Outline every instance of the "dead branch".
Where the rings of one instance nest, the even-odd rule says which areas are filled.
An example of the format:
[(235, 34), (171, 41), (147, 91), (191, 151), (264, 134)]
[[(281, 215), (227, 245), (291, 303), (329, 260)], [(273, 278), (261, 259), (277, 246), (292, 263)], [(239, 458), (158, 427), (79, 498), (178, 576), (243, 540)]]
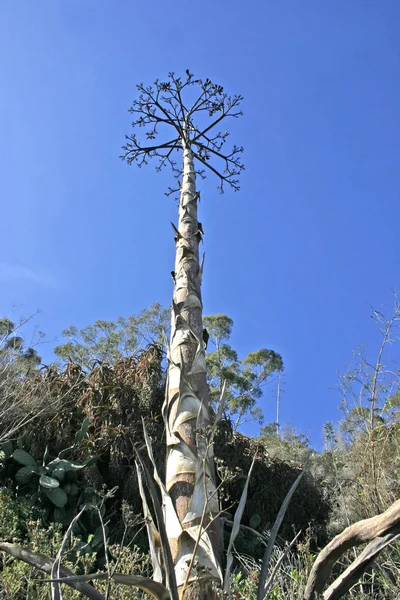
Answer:
[[(400, 533), (392, 532), (383, 537), (377, 538), (370, 543), (359, 556), (344, 572), (340, 577), (338, 577), (324, 593), (323, 596), (324, 600), (338, 600), (356, 583), (382, 550), (391, 543), (399, 539)], [(400, 530), (397, 526), (396, 531)]]
[[(18, 546), (14, 544), (4, 542), (0, 542), (0, 550), (50, 575), (52, 572), (54, 560), (46, 556)], [(92, 600), (105, 600), (103, 594), (102, 594), (92, 586), (84, 582), (75, 580), (68, 583), (68, 585), (82, 593), (83, 595)], [(75, 574), (69, 569), (61, 565), (59, 569), (59, 573), (63, 578), (74, 577)]]
[(386, 536), (393, 536), (389, 541), (394, 541), (400, 531), (400, 501), (399, 499), (384, 512), (379, 515), (358, 522), (345, 529), (342, 533), (335, 537), (319, 554), (310, 573), (304, 595), (304, 600), (316, 600), (322, 593), (333, 566), (348, 549), (370, 541), (376, 540), (376, 544), (369, 545), (365, 550), (351, 566), (347, 571), (346, 576), (342, 575), (328, 590), (341, 589), (341, 593), (335, 591), (335, 595), (324, 596), (324, 600), (331, 600), (340, 598), (346, 591), (346, 583), (354, 580), (355, 575), (362, 572), (361, 567), (367, 567), (381, 550), (389, 543)]

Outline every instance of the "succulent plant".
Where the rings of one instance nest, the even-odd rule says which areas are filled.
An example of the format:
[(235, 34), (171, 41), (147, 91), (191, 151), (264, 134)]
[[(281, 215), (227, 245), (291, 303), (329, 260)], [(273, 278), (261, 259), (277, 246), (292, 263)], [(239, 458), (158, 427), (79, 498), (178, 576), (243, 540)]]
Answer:
[[(46, 447), (41, 464), (28, 452), (22, 448), (22, 440), (18, 440), (18, 446), (15, 450), (11, 441), (5, 442), (0, 448), (0, 463), (10, 457), (23, 466), (15, 473), (15, 480), (19, 486), (29, 485), (38, 489), (38, 497), (43, 493), (57, 509), (64, 509), (70, 499), (78, 496), (81, 490), (76, 481), (76, 473), (88, 467), (96, 460), (95, 456), (88, 456), (83, 463), (65, 459), (59, 456), (52, 460), (48, 461), (48, 451)], [(75, 436), (75, 446), (83, 440), (87, 433), (89, 422), (87, 416)], [(59, 511), (55, 511), (55, 520), (61, 520), (56, 518)]]
[(17, 448), (10, 457), (23, 466), (16, 472), (15, 479), (19, 485), (26, 485), (38, 482), (38, 484), (49, 500), (58, 508), (62, 508), (67, 504), (69, 496), (76, 496), (79, 492), (79, 488), (75, 483), (68, 480), (68, 474), (82, 470), (87, 467), (95, 461), (96, 457), (90, 456), (82, 463), (80, 463), (58, 457), (43, 465), (39, 465), (33, 456), (24, 450)]

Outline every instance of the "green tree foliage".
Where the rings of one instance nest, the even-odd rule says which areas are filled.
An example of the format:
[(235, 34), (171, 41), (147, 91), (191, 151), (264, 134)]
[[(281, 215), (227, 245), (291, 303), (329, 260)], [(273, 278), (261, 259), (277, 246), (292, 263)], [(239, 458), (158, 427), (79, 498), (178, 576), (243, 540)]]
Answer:
[(254, 419), (261, 423), (263, 419), (262, 408), (257, 404), (263, 393), (262, 386), (276, 373), (283, 371), (283, 361), (281, 356), (273, 350), (263, 349), (251, 352), (241, 361), (237, 353), (228, 343), (233, 327), (233, 320), (225, 314), (218, 314), (204, 317), (203, 321), (212, 344), (213, 350), (208, 353), (206, 360), (211, 400), (215, 409), (220, 398), (224, 381), (226, 386), (226, 404), (225, 417), (231, 420), (235, 430), (246, 421)]
[(168, 331), (170, 316), (169, 309), (163, 309), (160, 304), (155, 303), (148, 309), (144, 309), (137, 315), (132, 315), (127, 318), (120, 317), (115, 321), (107, 321), (99, 319), (92, 324), (79, 329), (74, 325), (66, 329), (61, 334), (70, 340), (64, 344), (55, 347), (54, 352), (57, 356), (65, 361), (73, 362), (85, 368), (90, 369), (96, 361), (112, 365), (122, 358), (132, 356), (151, 341), (159, 342), (162, 338), (164, 332)]
[[(38, 365), (42, 362), (40, 357), (32, 345), (28, 345), (19, 334), (29, 319), (21, 319), (16, 323), (7, 318), (2, 318), (0, 322), (0, 443), (16, 433), (21, 425), (29, 419), (30, 410), (34, 408), (34, 401), (27, 411), (25, 400), (27, 396), (33, 398), (34, 381), (38, 373)], [(39, 339), (45, 334), (38, 332)], [(26, 393), (29, 388), (30, 392)]]
[(268, 452), (269, 456), (273, 459), (277, 459), (294, 464), (302, 464), (311, 450), (310, 441), (306, 435), (298, 431), (288, 423), (280, 428), (278, 435), (277, 430), (276, 423), (271, 423), (260, 429), (260, 440)]
[[(11, 367), (17, 372), (24, 373), (31, 371), (41, 363), (41, 358), (33, 347), (27, 345), (22, 337), (16, 333), (27, 321), (23, 319), (17, 324), (5, 317), (0, 320), (0, 364), (3, 370)], [(43, 334), (39, 334), (41, 338)]]
[[(233, 325), (232, 319), (225, 314), (206, 316), (203, 320), (212, 344), (208, 346), (207, 362), (211, 400), (215, 410), (221, 393), (223, 381), (226, 381), (227, 402), (225, 417), (230, 419), (235, 429), (248, 420), (255, 419), (262, 423), (262, 409), (256, 404), (262, 397), (262, 387), (274, 374), (283, 370), (283, 362), (281, 356), (272, 350), (263, 349), (249, 353), (243, 360), (239, 360), (237, 352), (227, 343), (230, 337)], [(170, 311), (156, 302), (149, 308), (127, 318), (121, 317), (114, 321), (99, 320), (81, 329), (72, 326), (63, 331), (63, 336), (70, 340), (66, 343), (58, 346), (53, 350), (59, 358), (79, 365), (88, 371), (98, 362), (114, 365), (118, 360), (134, 355), (151, 340), (158, 342), (163, 339), (163, 333), (168, 331), (170, 319)]]
[[(398, 448), (400, 444), (400, 405), (399, 401), (400, 373), (395, 361), (399, 347), (400, 307), (395, 296), (394, 306), (390, 316), (385, 316), (381, 311), (373, 310), (372, 316), (381, 333), (381, 341), (375, 357), (371, 358), (370, 353), (366, 348), (359, 348), (346, 374), (341, 375), (339, 389), (342, 401), (341, 408), (345, 414), (338, 435), (337, 453), (345, 451), (344, 461), (347, 465), (343, 476), (351, 476), (352, 486), (346, 485), (347, 494), (348, 514), (354, 514), (356, 518), (366, 518), (380, 512), (392, 502), (399, 497), (400, 491)], [(351, 500), (351, 495), (356, 493), (363, 501), (356, 504)]]

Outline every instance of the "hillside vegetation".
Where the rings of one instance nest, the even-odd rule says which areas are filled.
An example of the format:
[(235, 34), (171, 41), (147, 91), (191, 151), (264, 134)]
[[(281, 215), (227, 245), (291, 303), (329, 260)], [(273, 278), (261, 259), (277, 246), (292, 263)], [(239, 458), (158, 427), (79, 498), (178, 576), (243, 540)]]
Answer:
[[(135, 450), (144, 451), (143, 422), (151, 439), (159, 473), (163, 477), (165, 466), (165, 438), (162, 412), (165, 384), (165, 357), (160, 335), (167, 322), (167, 313), (156, 305), (136, 316), (113, 323), (99, 321), (79, 332), (71, 327), (64, 335), (73, 339), (55, 349), (60, 362), (44, 367), (36, 350), (26, 346), (14, 323), (4, 318), (0, 323), (0, 542), (13, 543), (54, 558), (61, 547), (66, 529), (84, 507), (64, 550), (63, 565), (79, 575), (118, 568), (118, 572), (148, 576), (151, 572), (144, 518), (134, 461)], [(388, 344), (395, 341), (400, 312), (397, 303), (390, 319), (377, 315), (382, 332), (382, 346), (375, 362), (360, 353), (352, 369), (339, 379), (343, 416), (339, 429), (325, 423), (325, 446), (322, 452), (313, 452), (306, 437), (290, 427), (264, 426), (258, 438), (249, 438), (237, 430), (241, 420), (262, 418), (258, 404), (264, 382), (283, 370), (283, 359), (271, 350), (256, 351), (241, 360), (228, 342), (233, 323), (224, 314), (206, 318), (210, 336), (208, 357), (213, 410), (218, 412), (218, 392), (223, 380), (228, 382), (228, 402), (214, 439), (225, 546), (253, 458), (255, 463), (249, 484), (248, 497), (235, 547), (231, 592), (237, 598), (255, 599), (260, 564), (273, 522), (288, 491), (311, 453), (307, 469), (286, 513), (271, 564), (275, 566), (282, 548), (288, 552), (278, 568), (269, 599), (300, 598), (318, 550), (348, 525), (382, 512), (400, 496), (399, 458), (400, 438), (400, 395), (397, 371), (387, 369), (384, 362)], [(49, 597), (49, 584), (39, 582), (45, 576), (32, 567), (0, 551), (0, 598), (41, 600)], [(400, 547), (391, 545), (346, 598), (397, 599), (400, 582)], [(110, 598), (143, 598), (143, 592), (99, 581), (96, 588), (110, 594)], [(66, 587), (63, 598), (82, 598), (79, 592)], [(344, 563), (352, 561), (359, 550), (350, 549)], [(300, 531), (295, 544), (288, 551), (288, 544)]]

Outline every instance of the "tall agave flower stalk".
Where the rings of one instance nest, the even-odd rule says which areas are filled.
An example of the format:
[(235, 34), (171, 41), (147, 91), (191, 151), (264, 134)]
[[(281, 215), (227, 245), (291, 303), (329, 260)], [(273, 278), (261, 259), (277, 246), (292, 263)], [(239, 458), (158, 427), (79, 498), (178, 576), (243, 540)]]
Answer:
[[(201, 238), (197, 216), (198, 194), (195, 187), (196, 179), (193, 156), (190, 146), (185, 146), (183, 153), (183, 170), (176, 241), (176, 252), (171, 334), (168, 361), (168, 384), (164, 409), (167, 445), (166, 488), (172, 499), (182, 530), (178, 538), (169, 537), (176, 573), (178, 588), (200, 578), (220, 581), (221, 575), (215, 529), (210, 523), (217, 515), (219, 510), (216, 490), (212, 449), (207, 440), (206, 429), (210, 423), (208, 407), (208, 391), (206, 377), (205, 351), (203, 339), (201, 287), (202, 270), (199, 259), (199, 242)], [(188, 566), (195, 551), (197, 545), (195, 561), (192, 565), (192, 572), (188, 574)], [(167, 512), (166, 516), (167, 532), (170, 519)]]
[[(141, 143), (135, 134), (128, 135), (123, 157), (128, 163), (146, 164), (149, 157), (158, 159), (158, 170), (167, 164), (171, 167), (179, 183), (176, 190), (169, 188), (168, 194), (179, 190), (179, 209), (177, 226), (172, 224), (175, 234), (176, 251), (171, 329), (171, 335), (167, 358), (168, 364), (166, 397), (163, 409), (166, 431), (167, 454), (166, 481), (162, 489), (166, 531), (174, 565), (177, 584), (181, 598), (202, 600), (215, 598), (214, 587), (222, 582), (218, 520), (219, 511), (212, 446), (207, 434), (210, 423), (208, 390), (206, 376), (205, 346), (203, 336), (201, 288), (204, 256), (200, 261), (199, 246), (204, 232), (197, 216), (200, 193), (196, 189), (196, 175), (205, 176), (206, 167), (218, 177), (221, 193), (225, 182), (236, 190), (240, 188), (236, 177), (243, 168), (239, 158), (243, 149), (234, 146), (230, 153), (223, 152), (228, 132), (214, 132), (214, 128), (226, 117), (239, 117), (241, 96), (229, 97), (221, 87), (208, 80), (195, 79), (187, 70), (185, 80), (170, 73), (166, 82), (155, 81), (154, 87), (138, 86), (139, 98), (133, 102), (130, 112), (134, 115), (133, 127), (146, 127), (145, 144)], [(165, 133), (168, 128), (173, 130), (174, 136), (170, 141), (153, 142), (161, 131)], [(178, 167), (174, 159), (175, 151), (181, 152), (182, 167)], [(193, 98), (196, 87), (199, 93), (188, 109), (186, 97)]]

